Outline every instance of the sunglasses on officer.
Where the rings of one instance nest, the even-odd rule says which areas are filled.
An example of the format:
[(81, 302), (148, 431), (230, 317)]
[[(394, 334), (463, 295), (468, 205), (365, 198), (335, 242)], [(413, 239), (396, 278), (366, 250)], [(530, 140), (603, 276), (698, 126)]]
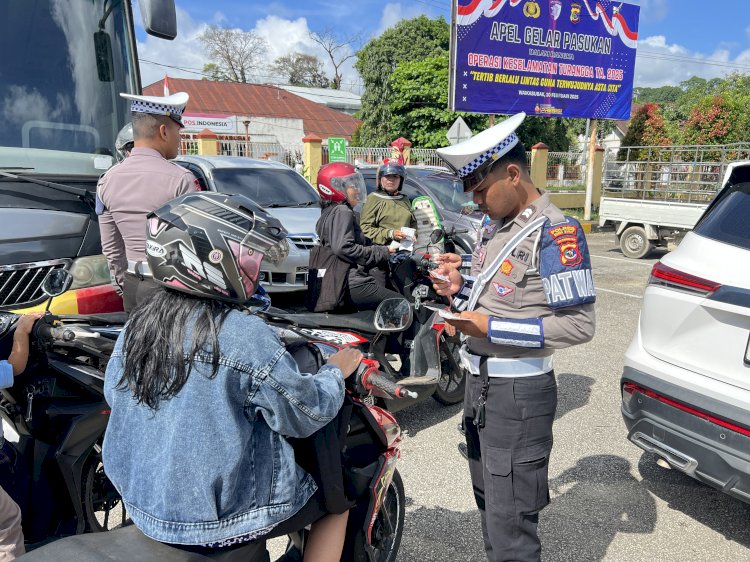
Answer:
[(500, 160), (489, 160), (484, 166), (474, 171), (462, 180), (464, 193), (470, 193), (476, 191), (495, 167), (495, 166)]

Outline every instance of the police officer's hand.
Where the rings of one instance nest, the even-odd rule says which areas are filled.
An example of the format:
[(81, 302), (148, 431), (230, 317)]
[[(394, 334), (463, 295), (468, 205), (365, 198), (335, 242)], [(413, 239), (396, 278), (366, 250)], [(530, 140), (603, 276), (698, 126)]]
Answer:
[(462, 263), (462, 259), (460, 255), (453, 253), (443, 253), (435, 256), (434, 260), (438, 265), (442, 265), (456, 269), (459, 269)]
[(329, 364), (333, 364), (341, 370), (344, 378), (348, 378), (358, 367), (363, 357), (362, 351), (349, 347), (341, 350), (329, 357), (328, 362)]
[(401, 241), (405, 239), (406, 239), (406, 235), (400, 230), (394, 230), (393, 233), (393, 239), (397, 241)]
[(462, 312), (457, 315), (461, 318), (460, 320), (446, 319), (446, 323), (453, 326), (467, 336), (482, 337), (487, 337), (488, 330), (489, 316), (479, 312), (472, 311)]
[[(440, 296), (450, 296), (458, 292), (463, 285), (464, 280), (458, 270), (450, 266), (442, 265), (440, 267), (430, 272), (434, 289)], [(448, 278), (447, 280), (438, 278), (431, 272), (433, 271), (438, 275)]]

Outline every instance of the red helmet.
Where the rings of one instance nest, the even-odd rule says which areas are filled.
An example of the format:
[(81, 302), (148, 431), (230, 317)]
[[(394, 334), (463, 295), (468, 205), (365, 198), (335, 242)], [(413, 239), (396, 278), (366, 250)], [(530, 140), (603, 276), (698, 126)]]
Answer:
[(342, 162), (337, 162), (325, 165), (319, 171), (317, 177), (317, 189), (322, 199), (338, 203), (344, 202), (348, 199), (351, 205), (355, 207), (356, 203), (352, 200), (357, 199), (361, 203), (366, 196), (366, 185), (364, 179), (361, 174), (357, 171), (353, 165)]

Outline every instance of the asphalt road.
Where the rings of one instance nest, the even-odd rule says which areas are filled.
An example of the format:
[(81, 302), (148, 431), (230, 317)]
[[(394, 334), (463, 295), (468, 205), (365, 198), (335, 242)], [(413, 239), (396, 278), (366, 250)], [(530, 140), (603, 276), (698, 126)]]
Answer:
[[(612, 233), (595, 233), (588, 236), (597, 289), (597, 333), (591, 343), (556, 352), (555, 365), (559, 388), (559, 404), (554, 430), (555, 444), (551, 459), (550, 478), (552, 502), (539, 516), (544, 561), (727, 561), (750, 560), (750, 507), (677, 472), (656, 466), (655, 458), (628, 442), (620, 411), (619, 379), (622, 371), (623, 355), (635, 331), (643, 292), (652, 265), (659, 259), (658, 253), (638, 262), (622, 257)], [(460, 407), (444, 407), (429, 399), (397, 415), (406, 433), (399, 468), (403, 477), (407, 498), (406, 526), (398, 560), (404, 562), (481, 562), (485, 560), (482, 542), (479, 516), (474, 503), (467, 467), (456, 447), (461, 438), (455, 427), (460, 420)]]

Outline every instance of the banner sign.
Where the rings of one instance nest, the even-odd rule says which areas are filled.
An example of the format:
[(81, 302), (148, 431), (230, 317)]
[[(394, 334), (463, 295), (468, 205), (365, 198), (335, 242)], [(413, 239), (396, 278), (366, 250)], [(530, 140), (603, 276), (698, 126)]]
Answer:
[(449, 109), (465, 112), (511, 114), (524, 110), (528, 115), (627, 120), (630, 116), (640, 6), (607, 0), (454, 0), (454, 18), (451, 47), (452, 67)]
[(235, 116), (211, 114), (199, 114), (183, 113), (182, 120), (185, 132), (199, 132), (207, 128), (217, 134), (232, 134), (238, 132), (236, 124), (237, 120)]

